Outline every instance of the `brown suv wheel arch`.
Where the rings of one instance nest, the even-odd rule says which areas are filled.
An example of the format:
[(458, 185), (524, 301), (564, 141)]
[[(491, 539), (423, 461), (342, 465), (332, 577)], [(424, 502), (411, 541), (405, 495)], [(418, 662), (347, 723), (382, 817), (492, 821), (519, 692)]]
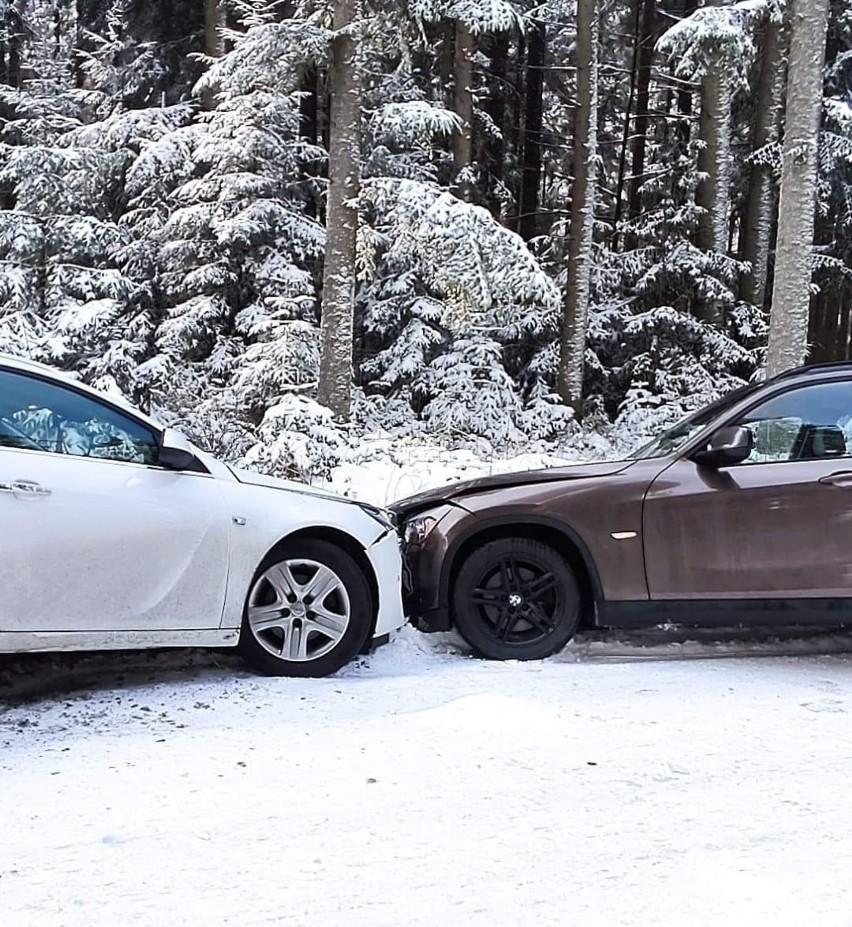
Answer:
[(603, 600), (602, 588), (597, 569), (589, 552), (582, 540), (568, 527), (542, 518), (518, 516), (509, 518), (504, 516), (499, 519), (481, 522), (456, 540), (447, 552), (442, 569), (440, 588), (440, 599), (452, 623), (453, 619), (450, 601), (450, 591), (461, 567), (468, 555), (481, 545), (498, 539), (525, 538), (548, 544), (564, 557), (575, 573), (582, 597), (582, 610), (581, 629), (595, 627), (597, 611)]

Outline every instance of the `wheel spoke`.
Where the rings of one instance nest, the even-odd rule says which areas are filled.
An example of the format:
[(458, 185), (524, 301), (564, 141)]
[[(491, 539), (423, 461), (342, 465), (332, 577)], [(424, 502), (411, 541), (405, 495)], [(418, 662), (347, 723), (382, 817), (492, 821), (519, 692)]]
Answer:
[(523, 612), (522, 616), (541, 632), (547, 634), (553, 631), (555, 626), (551, 619), (547, 616), (541, 607), (536, 603), (529, 603)]
[(303, 599), (310, 597), (313, 603), (322, 604), (329, 595), (341, 587), (340, 579), (331, 570), (324, 566), (320, 566), (317, 570), (313, 577), (301, 591)]
[(293, 576), (289, 563), (283, 562), (270, 568), (265, 575), (267, 580), (272, 587), (281, 602), (287, 602), (293, 596), (300, 599), (303, 594), (303, 589)]
[(473, 590), (471, 599), (474, 604), (485, 605), (499, 605), (505, 598), (505, 591), (498, 589), (489, 589), (481, 587)]
[(515, 612), (507, 607), (503, 609), (495, 627), (495, 635), (498, 641), (504, 642), (507, 636), (516, 625), (519, 618), (519, 613)]
[(262, 633), (269, 630), (279, 628), (285, 628), (289, 621), (289, 618), (285, 618), (282, 612), (282, 608), (280, 604), (266, 606), (258, 606), (250, 607), (248, 612), (249, 620), (253, 630), (257, 634)]
[(344, 616), (335, 614), (325, 609), (313, 607), (314, 617), (311, 619), (306, 619), (305, 623), (308, 628), (319, 632), (331, 640), (338, 641), (344, 634), (349, 620)]
[(514, 560), (508, 557), (501, 559), (501, 575), (503, 586), (503, 591), (510, 592), (516, 591), (517, 587), (517, 575)]
[(537, 600), (543, 595), (558, 586), (558, 581), (553, 573), (548, 572), (529, 582), (523, 585), (522, 590), (525, 598)]
[(301, 621), (292, 621), (284, 643), (284, 647), (287, 651), (287, 655), (290, 660), (297, 661), (303, 660), (307, 658), (307, 652), (308, 634)]

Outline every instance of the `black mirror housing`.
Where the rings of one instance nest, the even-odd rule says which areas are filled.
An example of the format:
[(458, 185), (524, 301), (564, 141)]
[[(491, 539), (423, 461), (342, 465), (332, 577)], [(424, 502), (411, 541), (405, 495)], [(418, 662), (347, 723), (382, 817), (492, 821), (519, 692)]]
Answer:
[(158, 460), (159, 465), (167, 469), (179, 471), (202, 471), (203, 469), (195, 456), (189, 452), (180, 449), (169, 447), (161, 447)]
[(693, 454), (692, 458), (694, 462), (700, 465), (716, 469), (741, 463), (748, 459), (754, 447), (754, 436), (750, 430), (742, 426), (733, 426), (720, 429), (710, 439), (707, 445)]
[(207, 473), (207, 469), (197, 457), (193, 451), (191, 445), (183, 435), (171, 429), (167, 429), (161, 436), (158, 458), (158, 465), (169, 470)]

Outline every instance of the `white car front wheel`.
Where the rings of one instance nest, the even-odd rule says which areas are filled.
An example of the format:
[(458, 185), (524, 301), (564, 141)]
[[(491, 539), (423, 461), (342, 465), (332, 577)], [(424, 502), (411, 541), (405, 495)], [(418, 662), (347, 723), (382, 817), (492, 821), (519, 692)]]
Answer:
[(349, 553), (332, 543), (312, 539), (282, 544), (265, 559), (256, 573), (246, 603), (239, 648), (244, 659), (254, 669), (268, 675), (307, 677), (322, 677), (335, 672), (351, 661), (364, 647), (370, 634), (374, 609), (369, 584), (362, 569)]

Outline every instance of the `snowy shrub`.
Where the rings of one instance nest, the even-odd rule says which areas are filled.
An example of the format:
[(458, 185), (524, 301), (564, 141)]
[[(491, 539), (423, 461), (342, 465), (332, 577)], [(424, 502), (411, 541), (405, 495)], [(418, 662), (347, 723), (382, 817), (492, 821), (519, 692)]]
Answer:
[(642, 406), (670, 404), (673, 408), (682, 409), (684, 404), (701, 404), (740, 384), (754, 373), (755, 357), (723, 332), (671, 307), (661, 307), (644, 313), (627, 315), (615, 308), (594, 313), (591, 322), (590, 344), (592, 349), (592, 361), (589, 371), (592, 391), (601, 393), (610, 416), (618, 415), (631, 402)]
[(534, 384), (531, 396), (519, 415), (519, 426), (524, 435), (530, 440), (536, 442), (563, 442), (568, 438), (577, 434), (580, 430), (572, 409), (562, 404), (560, 397), (551, 391), (543, 379)]
[(309, 480), (313, 477), (330, 477), (332, 469), (344, 460), (348, 445), (343, 433), (335, 423), (331, 411), (306, 397), (290, 395), (284, 398), (279, 404), (268, 409), (258, 430), (259, 442), (247, 452), (242, 462), (244, 466), (280, 478)]
[[(499, 224), (485, 209), (465, 203), (431, 183), (385, 180), (368, 182), (364, 195), (377, 236), (376, 273), (361, 286), (360, 298), (366, 351), (361, 370), (370, 384), (387, 395), (408, 397), (427, 425), (445, 434), (482, 436), (497, 443), (517, 440), (522, 422), (522, 388), (532, 387), (538, 374), (531, 362), (537, 350), (555, 335), (559, 297), (555, 285), (518, 236)], [(479, 421), (473, 407), (482, 404)]]
[(516, 443), (523, 438), (518, 426), (522, 413), (522, 406), (513, 382), (502, 365), (500, 346), (490, 339), (476, 336), (456, 341), (451, 352), (438, 356), (425, 371), (419, 389), (432, 397), (423, 408), (423, 418), (431, 431), (455, 439), (468, 436), (484, 437), (494, 444)]

